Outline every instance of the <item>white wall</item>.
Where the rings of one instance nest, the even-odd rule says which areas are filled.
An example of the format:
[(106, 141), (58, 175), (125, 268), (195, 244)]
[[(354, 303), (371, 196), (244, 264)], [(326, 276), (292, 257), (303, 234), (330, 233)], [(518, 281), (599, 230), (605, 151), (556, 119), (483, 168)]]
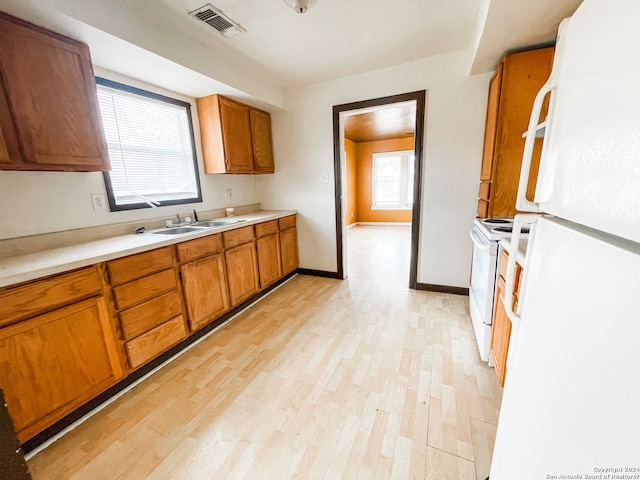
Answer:
[[(300, 255), (300, 267), (336, 273), (335, 210), (334, 205), (332, 107), (336, 105), (425, 89), (427, 94), (423, 184), (423, 198), (419, 255), (418, 282), (461, 287), (468, 285), (471, 260), (471, 245), (468, 233), (475, 215), (487, 96), (488, 74), (468, 78), (468, 52), (461, 51), (373, 72), (293, 89), (286, 92), (287, 111), (272, 113), (277, 174), (260, 178), (259, 195), (263, 208), (294, 208), (300, 212), (298, 223)], [(322, 184), (322, 174), (329, 173), (330, 185)]]
[[(191, 103), (195, 138), (203, 201), (198, 203), (128, 211), (113, 212), (93, 211), (90, 194), (106, 192), (102, 172), (34, 172), (0, 171), (0, 239), (5, 239), (93, 226), (163, 217), (172, 218), (176, 212), (189, 215), (192, 210), (207, 210), (258, 203), (255, 177), (250, 175), (204, 175), (196, 106), (194, 99), (138, 82), (114, 73), (95, 68), (97, 75), (185, 101)], [(233, 199), (227, 199), (225, 193), (228, 188), (232, 189)]]

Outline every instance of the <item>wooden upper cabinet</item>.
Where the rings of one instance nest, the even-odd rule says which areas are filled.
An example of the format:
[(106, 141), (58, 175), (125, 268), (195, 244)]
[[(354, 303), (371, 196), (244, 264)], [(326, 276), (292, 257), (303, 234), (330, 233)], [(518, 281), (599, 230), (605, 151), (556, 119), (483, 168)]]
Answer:
[(250, 110), (250, 118), (252, 141), (253, 150), (254, 168), (257, 173), (274, 173), (274, 161), (272, 143), (271, 121), (269, 113), (252, 108)]
[(209, 174), (222, 173), (240, 173), (244, 174), (259, 173), (273, 173), (273, 160), (270, 117), (268, 113), (216, 94), (196, 99), (205, 169), (205, 173)]
[[(496, 71), (490, 82), (480, 183), (478, 198), (478, 217), (513, 217), (517, 212), (515, 205), (525, 140), (522, 135), (527, 130), (534, 99), (536, 95), (551, 73), (554, 51), (552, 47), (507, 55)], [(528, 197), (532, 197), (535, 187), (542, 143), (542, 139), (536, 139), (528, 191)], [(546, 108), (543, 108), (540, 121), (546, 117)]]
[(251, 130), (249, 118), (249, 108), (246, 106), (221, 97), (220, 100), (220, 111), (223, 143), (226, 171), (233, 173), (251, 173), (253, 169), (253, 154), (251, 146)]
[(95, 171), (108, 170), (110, 166), (102, 129), (97, 100), (95, 79), (88, 47), (81, 43), (0, 13), (0, 69), (2, 85), (0, 89), (0, 169), (16, 170), (71, 171)]

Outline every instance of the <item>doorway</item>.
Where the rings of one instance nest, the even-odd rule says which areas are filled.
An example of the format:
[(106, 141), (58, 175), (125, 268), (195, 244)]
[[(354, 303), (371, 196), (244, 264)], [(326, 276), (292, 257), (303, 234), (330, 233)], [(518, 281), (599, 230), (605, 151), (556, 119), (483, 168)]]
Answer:
[(338, 278), (345, 278), (346, 270), (346, 220), (345, 216), (346, 206), (346, 164), (344, 152), (344, 132), (345, 118), (350, 115), (370, 112), (380, 109), (404, 105), (411, 105), (415, 107), (413, 153), (413, 180), (410, 195), (412, 204), (411, 217), (411, 249), (408, 284), (410, 288), (415, 289), (417, 282), (418, 251), (419, 243), (422, 172), (422, 160), (424, 128), (426, 90), (333, 106), (334, 165), (334, 172), (336, 181), (335, 190), (335, 206)]

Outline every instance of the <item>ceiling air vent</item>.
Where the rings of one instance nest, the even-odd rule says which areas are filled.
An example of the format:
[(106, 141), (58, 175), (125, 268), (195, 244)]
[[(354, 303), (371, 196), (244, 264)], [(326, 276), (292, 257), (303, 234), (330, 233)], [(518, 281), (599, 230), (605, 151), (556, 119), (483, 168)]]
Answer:
[(207, 24), (225, 37), (232, 37), (245, 31), (242, 27), (223, 14), (222, 12), (216, 9), (211, 4), (205, 4), (205, 5), (193, 11), (189, 12), (190, 15)]

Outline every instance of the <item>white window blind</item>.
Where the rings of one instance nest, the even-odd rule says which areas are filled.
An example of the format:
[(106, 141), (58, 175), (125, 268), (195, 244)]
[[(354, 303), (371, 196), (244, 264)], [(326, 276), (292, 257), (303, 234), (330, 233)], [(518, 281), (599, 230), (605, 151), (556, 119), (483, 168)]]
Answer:
[(116, 210), (194, 202), (201, 201), (199, 180), (194, 153), (189, 104), (98, 78), (98, 96), (103, 126), (111, 164), (111, 171), (104, 173), (111, 207)]
[(377, 153), (373, 155), (372, 190), (372, 209), (391, 209), (404, 210), (412, 208), (412, 204), (414, 168), (414, 151), (400, 151), (399, 152)]

